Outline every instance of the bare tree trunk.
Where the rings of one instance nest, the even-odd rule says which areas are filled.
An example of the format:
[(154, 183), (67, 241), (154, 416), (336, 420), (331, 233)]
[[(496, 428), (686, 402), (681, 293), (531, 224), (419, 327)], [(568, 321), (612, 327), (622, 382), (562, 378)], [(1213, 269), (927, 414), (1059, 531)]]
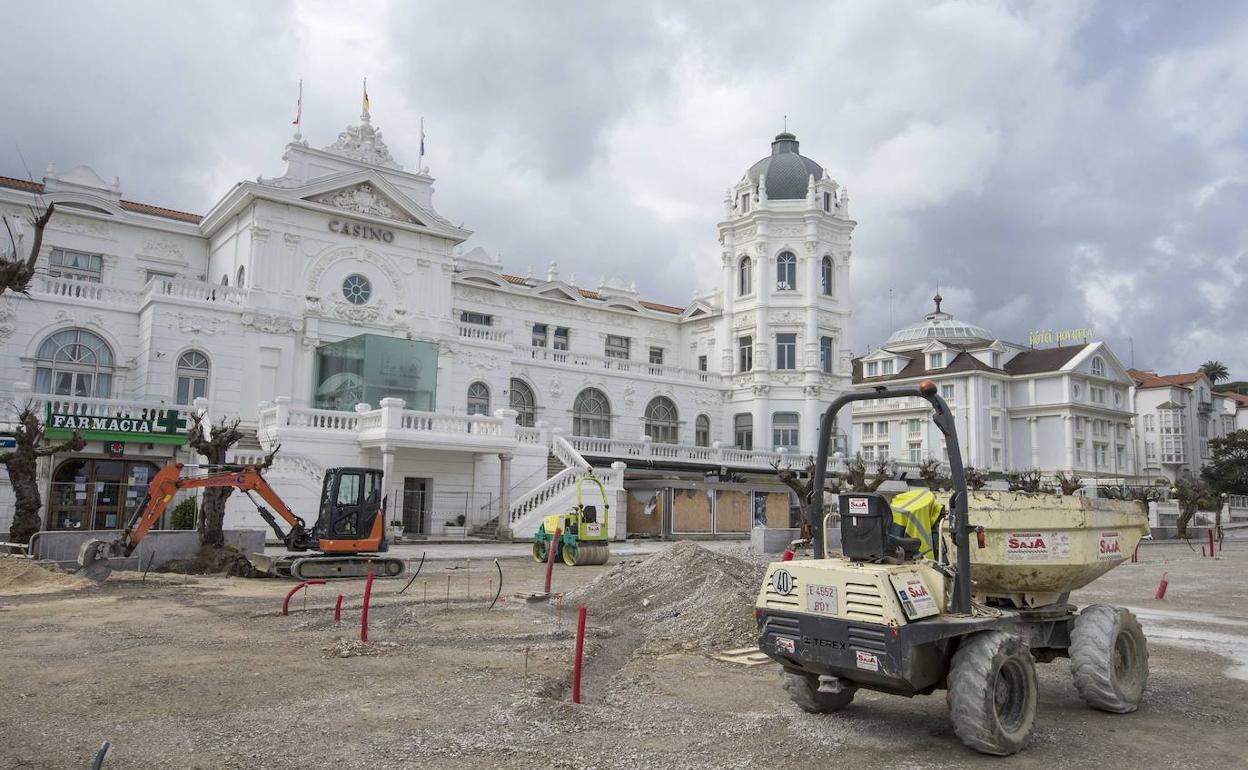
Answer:
[(86, 444), (75, 430), (70, 439), (58, 445), (39, 447), (44, 435), (44, 427), (36, 412), (28, 405), (19, 411), (15, 450), (0, 454), (0, 463), (6, 467), (15, 496), (15, 515), (9, 531), (9, 539), (14, 542), (28, 543), (32, 535), (41, 529), (40, 511), (42, 504), (37, 477), (37, 463), (39, 458), (65, 451), (79, 451)]
[(35, 269), (42, 243), (45, 229), (55, 210), (55, 202), (48, 204), (47, 208), (41, 212), (32, 209), (32, 220), (34, 228), (31, 250), (26, 260), (21, 260), (17, 253), (17, 242), (6, 219), (5, 224), (6, 230), (15, 258), (11, 261), (0, 261), (0, 296), (7, 290), (23, 294), (28, 294), (29, 285), (35, 273)]
[[(206, 458), (208, 464), (219, 466), (225, 463), (228, 452), (242, 437), (237, 418), (231, 421), (223, 420), (216, 426), (205, 426), (202, 417), (192, 413), (192, 426), (188, 434), (187, 445)], [(226, 504), (234, 489), (228, 487), (214, 487), (205, 490), (200, 514), (199, 537), (201, 547), (212, 547), (219, 548), (225, 545), (223, 527)]]

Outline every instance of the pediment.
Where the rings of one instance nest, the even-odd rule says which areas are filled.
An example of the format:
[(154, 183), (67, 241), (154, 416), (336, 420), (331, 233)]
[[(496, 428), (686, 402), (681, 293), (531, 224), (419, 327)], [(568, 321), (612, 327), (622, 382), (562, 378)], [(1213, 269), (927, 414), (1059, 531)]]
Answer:
[(552, 282), (536, 290), (536, 294), (549, 298), (580, 302), (581, 298), (578, 292), (562, 282)]
[(371, 182), (366, 181), (307, 197), (305, 200), (360, 214), (368, 215), (421, 226), (426, 225), (408, 210), (383, 193)]

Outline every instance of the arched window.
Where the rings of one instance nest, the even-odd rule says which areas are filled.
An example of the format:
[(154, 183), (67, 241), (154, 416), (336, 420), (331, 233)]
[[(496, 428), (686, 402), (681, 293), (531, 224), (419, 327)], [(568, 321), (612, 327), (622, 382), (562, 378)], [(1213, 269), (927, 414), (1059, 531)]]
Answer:
[(822, 294), (830, 296), (833, 294), (833, 262), (830, 256), (823, 256), (821, 263), (821, 276)]
[(510, 407), (518, 412), (518, 424), (522, 426), (531, 427), (535, 426), (535, 414), (536, 408), (534, 392), (523, 380), (513, 378), (510, 382)]
[(242, 265), (238, 269), (235, 284), (237, 287), (241, 288), (245, 287), (245, 269)]
[(1093, 376), (1101, 377), (1105, 376), (1105, 363), (1103, 358), (1096, 356), (1091, 360), (1091, 372)]
[(660, 396), (651, 400), (645, 409), (645, 431), (655, 443), (674, 444), (678, 443), (678, 419), (676, 406), (672, 400), (666, 397)]
[(93, 333), (80, 329), (66, 329), (52, 335), (43, 341), (36, 354), (35, 392), (59, 395), (110, 398), (114, 366), (114, 354), (105, 341)]
[(577, 436), (604, 438), (610, 438), (611, 411), (606, 395), (600, 390), (593, 388), (587, 388), (579, 393), (576, 397), (573, 405), (573, 434)]
[(467, 392), (467, 415), (488, 415), (490, 411), (490, 394), (488, 386), (484, 382), (477, 381), (469, 385)]
[(797, 262), (795, 255), (787, 251), (781, 253), (777, 258), (777, 290), (795, 290), (797, 286), (796, 278)]
[(710, 444), (710, 420), (707, 415), (703, 414), (697, 416), (695, 423), (695, 444), (700, 447), (708, 447)]
[(198, 350), (188, 350), (178, 358), (176, 366), (176, 403), (182, 405), (191, 405), (197, 397), (207, 397), (207, 388), (210, 365), (207, 356)]
[(220, 282), (222, 286), (229, 286), (229, 278), (228, 274), (223, 274)]
[(738, 296), (744, 296), (749, 295), (752, 291), (752, 260), (747, 256), (741, 258), (739, 263), (738, 278)]

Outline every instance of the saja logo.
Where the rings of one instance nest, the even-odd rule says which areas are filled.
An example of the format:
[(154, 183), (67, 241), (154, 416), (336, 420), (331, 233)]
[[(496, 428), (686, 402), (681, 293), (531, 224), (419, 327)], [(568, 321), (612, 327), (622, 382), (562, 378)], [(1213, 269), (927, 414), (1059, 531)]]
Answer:
[(792, 575), (787, 570), (779, 569), (772, 574), (771, 583), (774, 590), (781, 595), (787, 595), (793, 592), (794, 585), (794, 580)]

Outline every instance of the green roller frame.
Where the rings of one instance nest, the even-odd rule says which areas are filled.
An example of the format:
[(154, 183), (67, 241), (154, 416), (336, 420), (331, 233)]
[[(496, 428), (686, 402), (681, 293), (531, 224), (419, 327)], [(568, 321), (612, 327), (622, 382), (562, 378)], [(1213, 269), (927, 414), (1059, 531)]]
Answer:
[[(600, 479), (591, 473), (578, 480), (576, 506), (570, 511), (545, 517), (534, 536), (533, 543), (533, 559), (539, 563), (546, 562), (556, 530), (561, 532), (559, 541), (553, 545), (556, 549), (555, 559), (561, 559), (569, 566), (601, 565), (607, 563), (609, 557), (608, 538), (608, 522), (609, 504), (605, 486)], [(587, 481), (595, 484), (599, 489), (602, 499), (601, 512), (595, 506), (583, 504), (582, 486)]]

